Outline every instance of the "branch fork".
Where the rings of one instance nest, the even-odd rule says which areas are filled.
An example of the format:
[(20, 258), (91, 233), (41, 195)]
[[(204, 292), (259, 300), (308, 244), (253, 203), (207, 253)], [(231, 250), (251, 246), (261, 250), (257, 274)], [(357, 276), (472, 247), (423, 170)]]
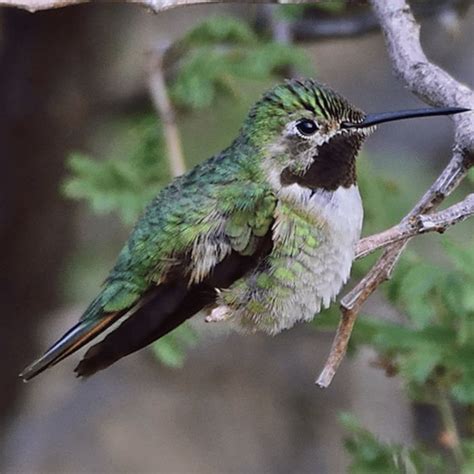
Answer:
[[(380, 248), (386, 249), (367, 275), (341, 300), (341, 319), (327, 361), (315, 384), (324, 389), (329, 386), (346, 352), (351, 333), (357, 317), (362, 307), (371, 294), (385, 281), (389, 279), (408, 242), (415, 236), (429, 232), (443, 232), (451, 226), (466, 219), (474, 214), (474, 194), (470, 194), (462, 201), (442, 211), (436, 213), (432, 212), (460, 183), (474, 164), (474, 113), (465, 113), (453, 118), (455, 125), (455, 144), (451, 160), (437, 179), (410, 212), (398, 225), (378, 234), (362, 239), (357, 245), (356, 258), (361, 258)], [(406, 0), (370, 0), (371, 5), (383, 31), (392, 65), (395, 73), (413, 93), (428, 103), (441, 106), (462, 106), (474, 109), (474, 93), (466, 86), (458, 82), (440, 68), (428, 61), (422, 49), (419, 34), (420, 27), (416, 21)]]

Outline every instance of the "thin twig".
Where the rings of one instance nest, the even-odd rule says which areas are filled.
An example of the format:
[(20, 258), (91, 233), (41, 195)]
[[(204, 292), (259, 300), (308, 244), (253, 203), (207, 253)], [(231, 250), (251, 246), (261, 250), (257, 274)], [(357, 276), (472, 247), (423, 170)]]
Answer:
[(436, 400), (435, 404), (439, 411), (444, 428), (446, 431), (444, 438), (443, 446), (448, 447), (451, 451), (458, 468), (460, 469), (464, 464), (464, 456), (458, 429), (451, 401), (447, 393), (445, 388), (438, 383)]
[(337, 336), (333, 340), (329, 355), (324, 367), (317, 380), (316, 384), (322, 388), (326, 388), (331, 382), (345, 355), (352, 331), (356, 320), (357, 314), (354, 314), (356, 310), (347, 310), (341, 307), (341, 318), (336, 332)]
[[(443, 106), (462, 106), (474, 109), (474, 93), (466, 86), (458, 82), (442, 69), (428, 61), (420, 45), (419, 27), (406, 0), (370, 0), (372, 7), (384, 33), (388, 51), (395, 73), (414, 94), (431, 104)], [(371, 294), (385, 281), (390, 278), (394, 268), (407, 244), (412, 237), (410, 235), (388, 246), (376, 263), (363, 279), (341, 300), (342, 317), (330, 353), (323, 370), (316, 383), (321, 387), (328, 387), (347, 350), (347, 346), (353, 326), (361, 308)], [(453, 117), (455, 124), (455, 145), (453, 155), (449, 164), (408, 215), (402, 220), (402, 224), (407, 225), (422, 214), (430, 213), (457, 187), (474, 163), (474, 113), (465, 113)]]
[(360, 240), (357, 246), (355, 259), (363, 258), (376, 250), (402, 240), (430, 232), (444, 233), (450, 227), (468, 218), (474, 214), (474, 194), (470, 194), (462, 201), (442, 211), (432, 214), (419, 215), (403, 222), (384, 231), (365, 238)]
[(167, 47), (161, 46), (154, 49), (150, 54), (151, 59), (150, 63), (149, 82), (149, 87), (153, 102), (158, 113), (163, 127), (163, 133), (165, 140), (170, 171), (173, 178), (184, 173), (186, 169), (179, 132), (176, 121), (176, 114), (169, 98), (165, 81), (163, 67), (163, 60)]

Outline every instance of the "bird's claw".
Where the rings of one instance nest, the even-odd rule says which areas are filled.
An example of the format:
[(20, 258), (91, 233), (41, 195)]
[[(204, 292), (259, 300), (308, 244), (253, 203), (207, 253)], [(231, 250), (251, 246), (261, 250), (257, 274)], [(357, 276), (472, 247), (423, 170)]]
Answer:
[(219, 306), (215, 308), (214, 308), (209, 315), (205, 317), (205, 321), (206, 323), (213, 322), (220, 322), (228, 320), (231, 316), (230, 308), (227, 306)]

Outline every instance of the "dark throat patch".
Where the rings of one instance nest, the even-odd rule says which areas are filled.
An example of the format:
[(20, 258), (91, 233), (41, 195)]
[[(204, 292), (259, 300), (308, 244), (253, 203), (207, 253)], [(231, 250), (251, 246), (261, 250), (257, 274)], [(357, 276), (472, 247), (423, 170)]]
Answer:
[(280, 176), (280, 180), (283, 187), (296, 183), (301, 186), (314, 190), (321, 189), (329, 191), (334, 191), (341, 186), (347, 188), (356, 183), (356, 176), (355, 159), (363, 140), (361, 136), (356, 134), (352, 135), (338, 135), (334, 137), (327, 143), (321, 146), (311, 165), (305, 173), (301, 175), (295, 173), (288, 167), (283, 170)]

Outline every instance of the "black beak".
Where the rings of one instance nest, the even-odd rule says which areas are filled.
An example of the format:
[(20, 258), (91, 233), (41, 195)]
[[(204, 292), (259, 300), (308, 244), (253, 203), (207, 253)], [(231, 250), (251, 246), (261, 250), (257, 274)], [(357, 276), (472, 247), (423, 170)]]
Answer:
[(470, 109), (458, 107), (449, 107), (445, 108), (429, 108), (405, 110), (393, 112), (386, 112), (382, 113), (368, 114), (363, 121), (358, 123), (348, 122), (342, 122), (341, 127), (345, 129), (352, 128), (364, 128), (387, 122), (412, 118), (432, 116), (449, 115), (470, 111)]

